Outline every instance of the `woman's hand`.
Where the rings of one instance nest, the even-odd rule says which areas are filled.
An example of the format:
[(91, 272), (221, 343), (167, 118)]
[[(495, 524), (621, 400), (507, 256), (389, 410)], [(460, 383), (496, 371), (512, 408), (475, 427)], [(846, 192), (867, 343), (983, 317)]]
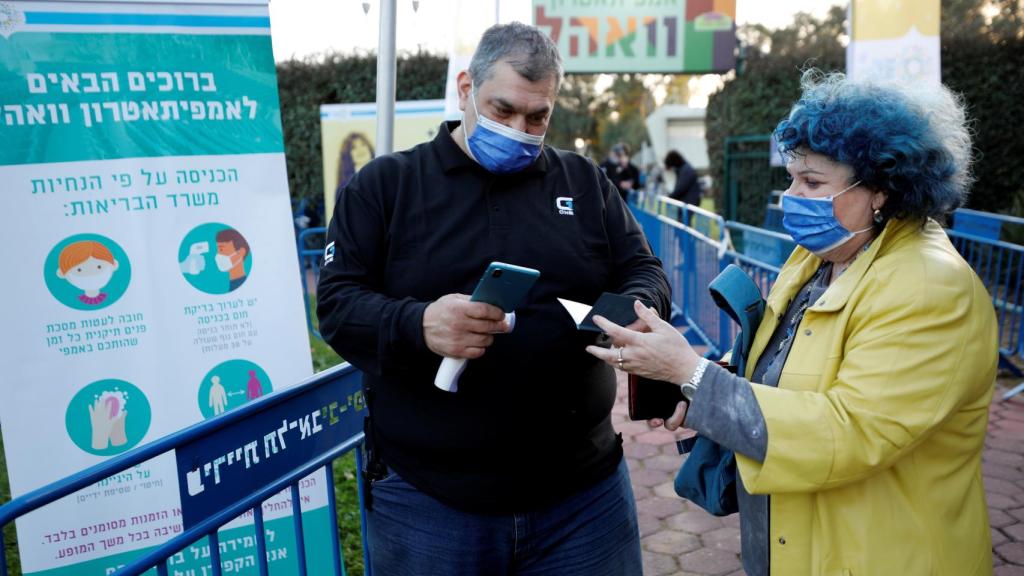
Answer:
[(611, 337), (613, 346), (609, 349), (591, 345), (586, 348), (587, 352), (613, 366), (630, 373), (647, 378), (680, 384), (689, 380), (700, 358), (693, 350), (680, 332), (670, 324), (664, 321), (652, 310), (647, 308), (638, 300), (633, 304), (639, 320), (630, 326), (639, 326), (639, 331), (619, 326), (600, 316), (594, 316), (594, 323)]
[(688, 403), (684, 401), (678, 403), (675, 411), (666, 421), (658, 418), (648, 420), (648, 424), (652, 429), (663, 425), (668, 431), (675, 431), (683, 425), (688, 408)]

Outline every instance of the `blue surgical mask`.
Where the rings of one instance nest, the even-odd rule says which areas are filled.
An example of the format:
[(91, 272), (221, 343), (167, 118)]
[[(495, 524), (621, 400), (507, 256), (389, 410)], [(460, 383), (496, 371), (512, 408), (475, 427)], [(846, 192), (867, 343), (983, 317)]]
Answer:
[(480, 115), (475, 102), (475, 89), (471, 88), (470, 100), (472, 101), (477, 120), (473, 134), (467, 137), (463, 118), (463, 132), (467, 147), (474, 160), (487, 170), (496, 174), (508, 174), (518, 172), (532, 164), (539, 154), (545, 135), (535, 136), (512, 128)]
[(872, 227), (856, 231), (848, 231), (835, 216), (833, 200), (840, 195), (860, 184), (859, 180), (833, 196), (822, 198), (809, 198), (783, 194), (781, 200), (784, 227), (796, 243), (819, 257), (844, 244), (859, 234), (870, 231)]

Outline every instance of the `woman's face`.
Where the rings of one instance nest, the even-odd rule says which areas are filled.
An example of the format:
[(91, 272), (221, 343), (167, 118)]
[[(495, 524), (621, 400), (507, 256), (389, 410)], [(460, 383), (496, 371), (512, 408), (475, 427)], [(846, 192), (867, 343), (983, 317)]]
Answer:
[[(835, 161), (824, 155), (804, 150), (797, 150), (787, 165), (787, 169), (793, 181), (786, 193), (793, 196), (813, 198), (824, 198), (836, 195), (855, 183), (852, 167)], [(884, 204), (884, 195), (859, 184), (833, 199), (834, 215), (847, 230), (854, 231), (870, 228), (873, 224), (873, 211)]]
[(350, 153), (351, 158), (356, 168), (360, 168), (372, 160), (372, 154), (368, 145), (361, 139), (357, 139), (353, 141)]

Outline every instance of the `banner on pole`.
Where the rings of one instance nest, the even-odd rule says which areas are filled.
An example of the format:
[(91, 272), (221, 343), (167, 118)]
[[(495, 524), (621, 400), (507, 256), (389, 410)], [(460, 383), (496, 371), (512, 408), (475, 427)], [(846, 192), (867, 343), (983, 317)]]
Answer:
[[(0, 0), (0, 239), (20, 269), (6, 274), (0, 343), (0, 415), (12, 494), (17, 497), (110, 457), (308, 377), (312, 372), (289, 199), (267, 5), (232, 3), (19, 2)], [(166, 454), (17, 520), (22, 569), (26, 575), (101, 575), (183, 530), (174, 454)], [(329, 560), (330, 539), (323, 474), (304, 479), (302, 495), (308, 547), (325, 552), (309, 555), (311, 572)], [(277, 498), (266, 503), (269, 556), (276, 575), (294, 571), (290, 509)], [(256, 574), (251, 519), (238, 519), (220, 531), (222, 559), (235, 572)], [(210, 563), (204, 540), (170, 559), (172, 573), (203, 572)]]
[(563, 59), (565, 71), (577, 73), (712, 73), (725, 72), (735, 67), (736, 29), (736, 0), (684, 0), (657, 2), (646, 0), (603, 0), (569, 2), (564, 0), (533, 0), (533, 23), (548, 34), (558, 46)]
[(850, 0), (850, 41), (847, 47), (847, 74), (853, 79), (865, 79), (888, 80), (909, 83), (924, 81), (941, 82), (941, 61), (939, 28), (941, 7), (939, 0)]

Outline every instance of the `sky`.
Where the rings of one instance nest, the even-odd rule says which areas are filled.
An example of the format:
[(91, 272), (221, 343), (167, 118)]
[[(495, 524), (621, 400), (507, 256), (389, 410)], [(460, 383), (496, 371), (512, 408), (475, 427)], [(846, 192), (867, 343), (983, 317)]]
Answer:
[[(379, 0), (270, 0), (270, 12), (275, 60), (281, 61), (294, 57), (301, 58), (333, 50), (348, 53), (355, 51), (376, 51), (379, 32)], [(419, 49), (446, 54), (452, 44), (456, 20), (452, 14), (459, 0), (398, 0), (396, 34), (398, 51), (415, 51)], [(821, 16), (833, 5), (846, 2), (839, 0), (737, 0), (737, 24), (761, 23), (770, 28), (782, 27), (791, 22), (794, 14), (802, 10)], [(531, 0), (498, 0), (498, 17), (501, 23), (516, 20), (531, 23)], [(479, 16), (493, 22), (495, 10), (492, 0), (462, 0), (466, 4), (481, 12)], [(364, 13), (363, 4), (369, 5), (369, 13)]]

